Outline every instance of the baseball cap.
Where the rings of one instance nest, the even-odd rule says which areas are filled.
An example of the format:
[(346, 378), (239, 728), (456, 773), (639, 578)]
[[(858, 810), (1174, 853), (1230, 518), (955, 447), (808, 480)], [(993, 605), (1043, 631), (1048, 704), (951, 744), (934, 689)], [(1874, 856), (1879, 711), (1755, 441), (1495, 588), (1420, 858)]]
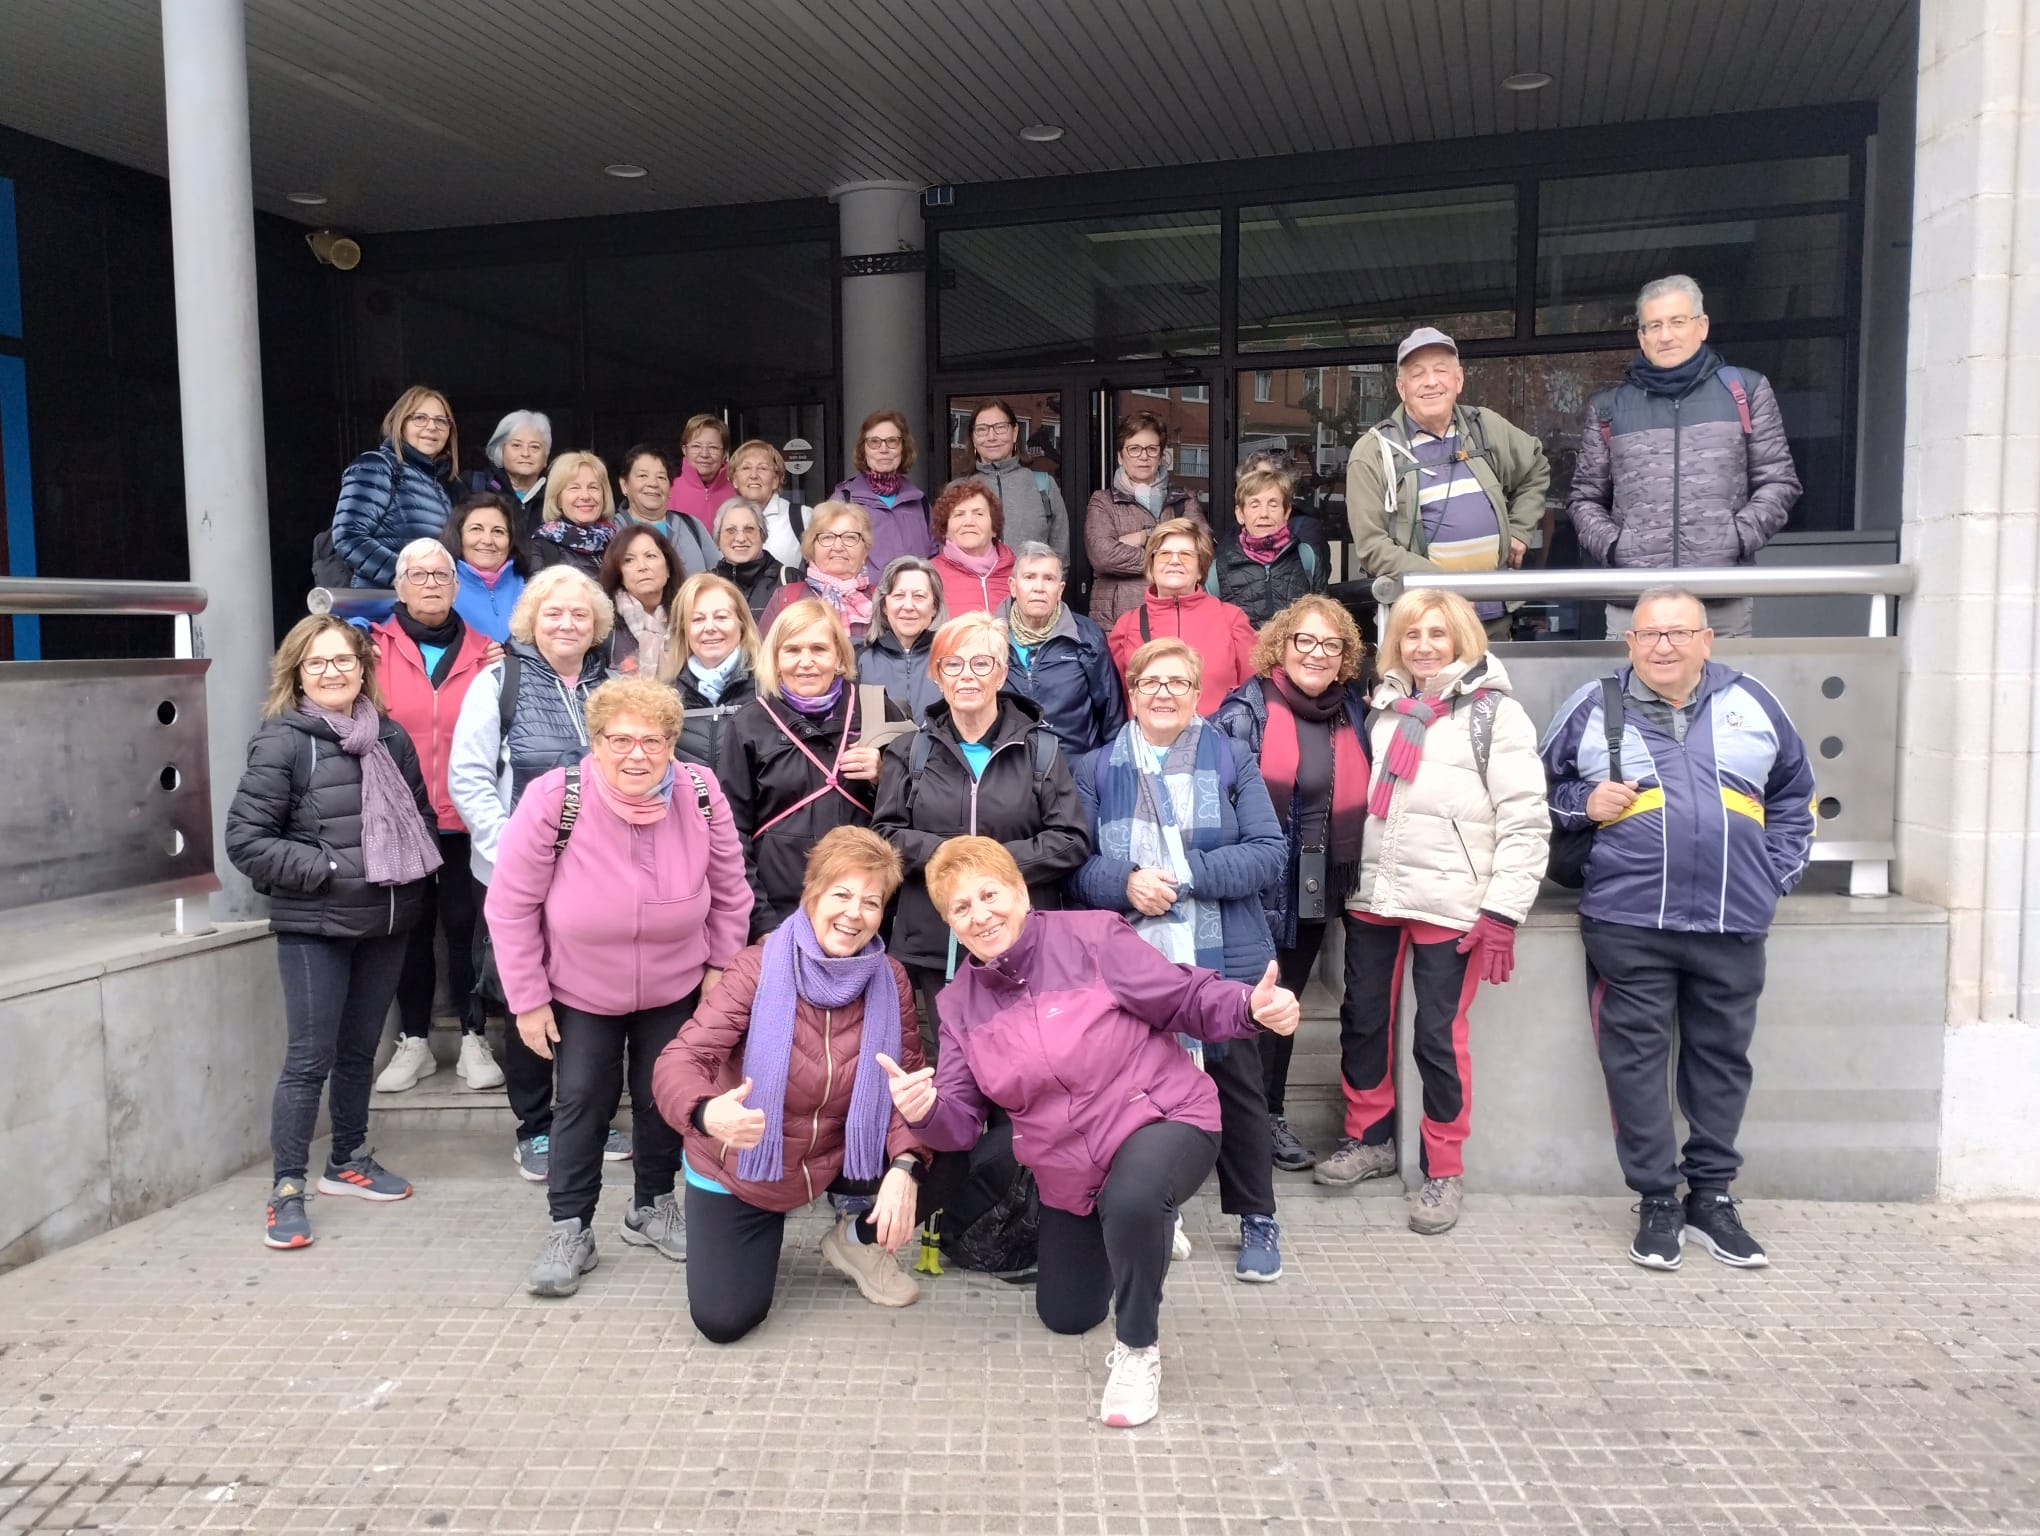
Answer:
[(1399, 345), (1395, 359), (1398, 366), (1414, 351), (1431, 346), (1442, 346), (1457, 355), (1457, 347), (1452, 338), (1436, 328), (1427, 326), (1414, 329)]

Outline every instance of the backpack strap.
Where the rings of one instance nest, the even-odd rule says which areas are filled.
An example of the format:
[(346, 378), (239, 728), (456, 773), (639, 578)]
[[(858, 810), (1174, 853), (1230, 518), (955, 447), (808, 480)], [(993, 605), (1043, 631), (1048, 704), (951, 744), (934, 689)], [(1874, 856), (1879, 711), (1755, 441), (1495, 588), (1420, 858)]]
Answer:
[(1737, 408), (1743, 436), (1747, 438), (1753, 434), (1753, 424), (1748, 391), (1742, 376), (1736, 368), (1725, 365), (1717, 369), (1717, 376), (1729, 391)]
[(506, 646), (501, 659), (503, 671), (499, 689), (499, 758), (507, 762), (508, 740), (515, 713), (519, 692), (522, 664), (520, 656)]
[(1624, 731), (1624, 703), (1622, 686), (1618, 674), (1611, 674), (1601, 680), (1604, 722), (1609, 760), (1610, 782), (1621, 782), (1625, 780), (1621, 758), (1622, 739)]
[(1144, 644), (1153, 638), (1144, 598), (1137, 610), (1138, 616), (1137, 622), (1140, 635)]
[(1316, 578), (1317, 566), (1315, 549), (1306, 541), (1298, 541), (1297, 547), (1301, 564), (1308, 582), (1314, 582)]
[(553, 858), (557, 859), (567, 845), (580, 812), (581, 800), (581, 766), (577, 763), (564, 767), (564, 793), (552, 848)]
[(1038, 782), (1050, 776), (1059, 748), (1058, 740), (1052, 731), (1043, 726), (1034, 726), (1030, 732), (1030, 740), (1034, 779)]
[[(687, 763), (684, 768), (694, 787), (698, 811), (705, 824), (713, 821), (713, 813), (706, 782), (695, 766)], [(568, 770), (578, 776), (578, 767)]]
[(1477, 689), (1472, 696), (1469, 724), (1471, 746), (1478, 773), (1485, 784), (1491, 754), (1494, 724), (1499, 705), (1500, 694), (1490, 689)]
[(782, 734), (824, 777), (821, 785), (759, 826), (753, 834), (755, 838), (811, 803), (835, 792), (869, 818), (873, 809), (849, 793), (839, 778), (842, 755), (849, 748), (857, 710), (856, 694), (851, 692), (843, 728), (833, 763), (825, 767), (819, 759), (761, 698), (759, 702), (765, 713)]
[(927, 732), (917, 730), (909, 748), (908, 764), (910, 784), (924, 773), (929, 761), (932, 745)]
[(1055, 487), (1055, 480), (1045, 471), (1036, 469), (1031, 472), (1040, 497), (1046, 507), (1050, 500)]

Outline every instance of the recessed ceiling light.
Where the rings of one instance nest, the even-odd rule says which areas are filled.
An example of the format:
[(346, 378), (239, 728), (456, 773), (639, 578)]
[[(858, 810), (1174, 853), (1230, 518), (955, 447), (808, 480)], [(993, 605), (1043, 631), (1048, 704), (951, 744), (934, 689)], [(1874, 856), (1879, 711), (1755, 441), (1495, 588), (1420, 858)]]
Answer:
[(1018, 136), (1022, 141), (1032, 143), (1052, 143), (1062, 139), (1065, 131), (1060, 125), (1039, 123), (1025, 126), (1018, 131)]
[(641, 165), (625, 162), (611, 163), (604, 167), (605, 174), (620, 179), (639, 179), (648, 175), (647, 169)]
[(1519, 93), (1540, 90), (1550, 85), (1554, 79), (1549, 73), (1541, 71), (1527, 71), (1512, 74), (1503, 78), (1500, 83), (1503, 89)]
[(324, 205), (329, 201), (325, 194), (309, 191), (298, 191), (287, 194), (288, 201), (297, 205), (312, 207)]

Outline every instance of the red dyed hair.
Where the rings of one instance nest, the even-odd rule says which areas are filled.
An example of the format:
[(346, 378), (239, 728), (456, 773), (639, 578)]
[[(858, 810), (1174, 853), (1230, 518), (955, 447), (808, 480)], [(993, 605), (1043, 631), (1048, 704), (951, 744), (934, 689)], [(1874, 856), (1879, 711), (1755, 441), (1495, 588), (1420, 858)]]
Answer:
[(984, 497), (990, 511), (993, 540), (1003, 539), (1005, 520), (1000, 499), (990, 483), (980, 478), (971, 478), (951, 484), (940, 494), (931, 511), (929, 521), (930, 533), (939, 546), (946, 538), (949, 519), (955, 509), (973, 497)]

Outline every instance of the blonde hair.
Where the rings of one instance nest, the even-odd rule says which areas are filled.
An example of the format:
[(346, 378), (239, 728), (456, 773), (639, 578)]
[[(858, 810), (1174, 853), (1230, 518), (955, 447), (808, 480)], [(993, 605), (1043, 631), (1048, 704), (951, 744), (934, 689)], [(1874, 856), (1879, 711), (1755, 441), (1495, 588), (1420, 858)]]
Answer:
[(452, 408), (443, 393), (434, 388), (420, 384), (404, 390), (380, 423), (383, 436), (401, 456), (403, 441), (402, 431), (406, 420), (427, 400), (436, 401), (444, 411), (449, 421), (447, 443), (438, 458), (450, 468), (457, 467), (459, 462), (457, 426)]
[(1306, 594), (1276, 613), (1258, 633), (1250, 662), (1256, 675), (1267, 676), (1283, 661), (1289, 644), (1305, 617), (1315, 615), (1331, 626), (1346, 645), (1334, 678), (1340, 684), (1358, 678), (1365, 660), (1365, 645), (1356, 622), (1342, 604), (1323, 594)]
[(1293, 486), (1291, 476), (1278, 470), (1263, 468), (1249, 468), (1239, 475), (1234, 488), (1234, 504), (1236, 509), (1243, 506), (1249, 497), (1272, 491), (1279, 492), (1284, 508), (1293, 506)]
[(1402, 636), (1424, 615), (1434, 611), (1442, 612), (1455, 649), (1454, 662), (1470, 663), (1487, 655), (1488, 641), (1484, 627), (1470, 601), (1455, 593), (1433, 590), (1418, 590), (1405, 593), (1391, 608), (1382, 630), (1382, 670), (1407, 677), (1401, 654)]
[(615, 506), (614, 492), (610, 475), (602, 459), (594, 453), (584, 450), (568, 450), (555, 457), (547, 467), (544, 500), (544, 521), (566, 521), (560, 500), (570, 479), (583, 468), (591, 466), (601, 487), (602, 511), (599, 521), (613, 521)]
[(889, 902), (904, 881), (903, 863), (899, 852), (881, 836), (864, 827), (840, 826), (825, 834), (811, 849), (807, 859), (801, 895), (802, 907), (810, 906), (830, 884), (854, 872), (878, 877), (885, 900)]
[(1185, 517), (1163, 520), (1151, 530), (1145, 546), (1144, 573), (1147, 584), (1153, 585), (1156, 564), (1161, 547), (1167, 537), (1186, 536), (1191, 538), (1198, 563), (1197, 576), (1200, 584), (1209, 571), (1215, 555), (1215, 546), (1211, 535), (1201, 523)]
[(684, 708), (678, 695), (669, 685), (646, 677), (618, 677), (604, 682), (589, 695), (584, 707), (584, 722), (591, 741), (615, 720), (623, 715), (636, 715), (668, 739), (669, 744), (677, 740), (684, 721)]
[(827, 626), (837, 658), (839, 674), (854, 678), (856, 671), (855, 649), (841, 619), (833, 608), (819, 598), (807, 598), (791, 602), (773, 622), (760, 647), (755, 668), (758, 692), (762, 695), (776, 692), (780, 687), (778, 656), (780, 648), (796, 635), (819, 625)]
[(1016, 860), (1003, 843), (987, 837), (972, 835), (949, 838), (943, 842), (929, 860), (924, 871), (925, 888), (938, 916), (944, 916), (955, 885), (974, 876), (989, 877), (1025, 893), (1026, 885)]
[(740, 631), (738, 645), (749, 670), (756, 671), (760, 646), (760, 636), (748, 604), (739, 589), (728, 579), (710, 572), (702, 572), (689, 577), (682, 583), (672, 606), (672, 639), (667, 652), (673, 668), (672, 676), (676, 678), (692, 654), (688, 641), (688, 619), (705, 592), (716, 591), (725, 595), (737, 615)]
[(1160, 637), (1144, 643), (1129, 656), (1126, 666), (1126, 686), (1130, 697), (1135, 685), (1156, 662), (1168, 657), (1174, 657), (1185, 662), (1189, 670), (1194, 691), (1202, 686), (1202, 659), (1199, 653), (1178, 637)]
[(786, 476), (785, 460), (779, 449), (768, 441), (758, 438), (746, 440), (728, 453), (728, 460), (733, 469), (736, 463), (751, 454), (763, 454), (770, 466), (783, 482)]
[(815, 557), (816, 542), (821, 533), (831, 530), (835, 524), (846, 519), (854, 522), (863, 535), (868, 550), (874, 537), (869, 511), (850, 501), (830, 499), (816, 504), (809, 513), (806, 527), (802, 534), (800, 546), (803, 559), (811, 564)]
[(310, 646), (322, 633), (337, 632), (345, 636), (360, 665), (363, 692), (380, 713), (385, 709), (376, 680), (374, 651), (367, 633), (335, 615), (307, 615), (289, 630), (271, 658), (269, 689), (261, 710), (262, 718), (276, 718), (295, 709), (303, 697), (301, 669)]
[(713, 428), (718, 436), (727, 461), (731, 439), (729, 427), (718, 414), (710, 413), (699, 413), (689, 418), (682, 430), (679, 441), (683, 457), (687, 447), (699, 432), (707, 428)]
[(512, 639), (527, 644), (535, 644), (535, 625), (540, 608), (554, 597), (559, 588), (578, 584), (593, 613), (594, 622), (592, 644), (598, 645), (608, 638), (614, 626), (614, 607), (609, 597), (594, 580), (572, 565), (555, 565), (531, 576), (513, 608), (509, 622), (509, 632)]

